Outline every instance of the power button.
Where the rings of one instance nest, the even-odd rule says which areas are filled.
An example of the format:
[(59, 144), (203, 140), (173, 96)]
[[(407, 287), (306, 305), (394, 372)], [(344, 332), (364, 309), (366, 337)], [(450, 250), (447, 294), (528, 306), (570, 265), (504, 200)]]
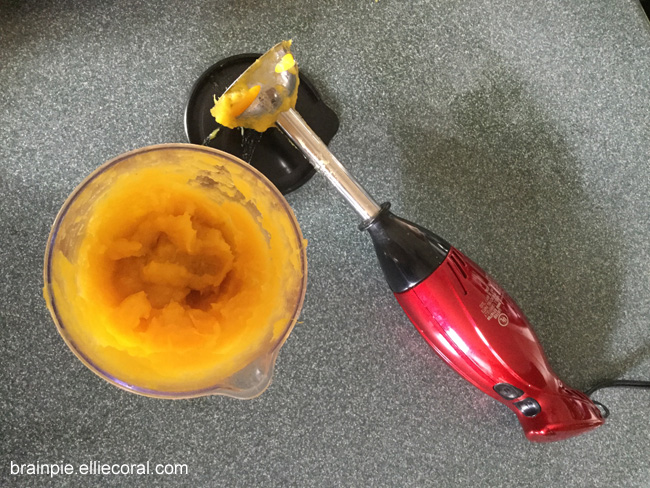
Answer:
[(524, 416), (529, 417), (535, 417), (541, 410), (539, 403), (534, 399), (529, 397), (522, 400), (514, 403), (515, 406), (521, 411)]
[(507, 400), (510, 400), (518, 398), (522, 396), (524, 392), (523, 391), (508, 383), (499, 383), (492, 388), (502, 397)]

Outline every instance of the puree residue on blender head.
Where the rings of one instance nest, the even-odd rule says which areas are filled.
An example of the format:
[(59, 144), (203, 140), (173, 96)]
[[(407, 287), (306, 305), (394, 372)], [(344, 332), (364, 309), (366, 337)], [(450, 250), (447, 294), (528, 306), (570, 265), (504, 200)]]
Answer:
[[(53, 269), (62, 279), (53, 283), (53, 292), (69, 338), (98, 366), (121, 380), (146, 388), (168, 391), (207, 387), (241, 369), (283, 332), (294, 311), (286, 305), (287, 296), (297, 293), (302, 279), (301, 248), (305, 242), (291, 243), (289, 237), (295, 234), (291, 220), (277, 202), (254, 198), (258, 190), (231, 171), (216, 172), (188, 183), (190, 171), (157, 167), (143, 169), (114, 181), (104, 196), (95, 203), (76, 257), (72, 262), (59, 251), (53, 258)], [(217, 201), (205, 192), (205, 185), (225, 188), (230, 197)], [(218, 180), (226, 174), (235, 185), (228, 187)]]
[[(264, 55), (255, 61), (239, 79), (222, 95), (217, 100), (215, 96), (215, 104), (211, 110), (211, 114), (219, 124), (232, 129), (239, 127), (254, 129), (259, 132), (263, 132), (274, 125), (280, 113), (295, 107), (297, 99), (299, 78), (297, 65), (293, 56), (289, 51), (292, 41), (284, 41), (280, 43), (286, 52), (275, 64), (274, 69), (265, 69), (262, 63), (266, 61)], [(258, 96), (262, 85), (271, 86), (279, 93), (283, 101), (281, 105), (271, 112), (249, 116), (244, 113)], [(277, 79), (272, 77), (287, 72), (295, 76), (296, 84), (292, 92), (288, 93), (286, 87)]]

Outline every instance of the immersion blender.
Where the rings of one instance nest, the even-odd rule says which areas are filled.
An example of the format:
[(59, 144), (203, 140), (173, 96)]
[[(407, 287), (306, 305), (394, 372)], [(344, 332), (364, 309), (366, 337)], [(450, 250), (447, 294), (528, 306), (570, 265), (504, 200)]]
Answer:
[(515, 412), (529, 440), (540, 442), (561, 440), (584, 433), (603, 424), (605, 420), (599, 409), (589, 397), (580, 391), (567, 387), (552, 371), (539, 342), (526, 318), (516, 304), (481, 268), (439, 236), (390, 212), (390, 203), (379, 205), (348, 172), (293, 108), (284, 109), (286, 99), (294, 94), (298, 84), (297, 70), (278, 70), (277, 66), (290, 52), (289, 43), (280, 43), (267, 52), (232, 85), (243, 79), (251, 86), (260, 85), (259, 94), (239, 117), (245, 119), (273, 115), (277, 126), (302, 152), (318, 171), (328, 179), (363, 220), (359, 227), (370, 234), (385, 277), (397, 300), (419, 332), (444, 361), (468, 381)]

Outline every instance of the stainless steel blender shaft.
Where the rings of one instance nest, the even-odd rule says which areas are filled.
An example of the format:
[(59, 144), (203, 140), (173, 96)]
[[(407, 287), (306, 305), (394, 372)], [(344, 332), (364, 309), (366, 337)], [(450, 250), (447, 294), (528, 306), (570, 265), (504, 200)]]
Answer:
[(297, 111), (293, 109), (289, 109), (278, 116), (276, 123), (277, 127), (284, 132), (309, 160), (311, 164), (332, 183), (359, 215), (365, 220), (375, 217), (380, 212), (380, 207), (376, 202), (348, 172), (322, 141), (307, 124)]

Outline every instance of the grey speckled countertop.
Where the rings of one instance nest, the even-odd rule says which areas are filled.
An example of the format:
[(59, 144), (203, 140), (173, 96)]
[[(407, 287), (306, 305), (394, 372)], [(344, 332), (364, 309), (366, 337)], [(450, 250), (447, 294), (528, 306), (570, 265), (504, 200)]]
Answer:
[(50, 225), (66, 196), (94, 168), (119, 153), (149, 144), (184, 141), (183, 110), (191, 86), (200, 73), (218, 59), (241, 52), (262, 51), (281, 39), (293, 37), (296, 57), (342, 120), (331, 148), (374, 196), (391, 200), (396, 212), (441, 234), (479, 263), (505, 287), (528, 315), (556, 372), (570, 385), (582, 389), (603, 378), (650, 376), (650, 27), (636, 0), (537, 1), (263, 0), (158, 2), (0, 1), (0, 484), (8, 486), (144, 486), (144, 479), (125, 476), (11, 476), (10, 463), (161, 462), (187, 463), (189, 474), (145, 479), (147, 484), (178, 486), (551, 486), (650, 487), (650, 392), (609, 389), (598, 396), (613, 412), (608, 424), (582, 437), (546, 446), (526, 442), (514, 414), (466, 383), (433, 354), (402, 313), (383, 280), (368, 237), (356, 230), (356, 218), (319, 176), (288, 198), (309, 241), (309, 285), (301, 320), (281, 352), (272, 386), (252, 402), (216, 397), (170, 402), (131, 395), (100, 380), (73, 356), (58, 335), (41, 298), (43, 253)]

